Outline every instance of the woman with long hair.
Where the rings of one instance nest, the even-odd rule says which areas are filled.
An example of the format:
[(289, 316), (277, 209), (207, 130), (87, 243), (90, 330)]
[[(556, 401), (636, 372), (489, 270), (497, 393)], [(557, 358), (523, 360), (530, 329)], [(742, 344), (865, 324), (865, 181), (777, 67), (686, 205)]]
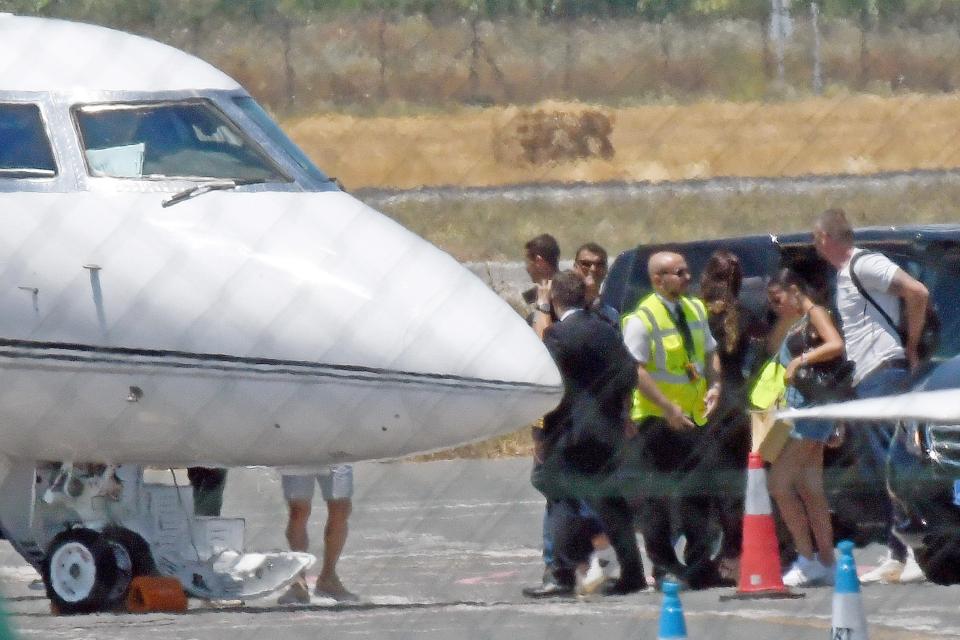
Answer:
[[(833, 535), (830, 512), (823, 486), (823, 448), (833, 432), (833, 423), (822, 420), (797, 420), (786, 445), (771, 467), (769, 488), (792, 538), (798, 557), (783, 578), (784, 584), (797, 587), (831, 584), (833, 579)], [(779, 272), (768, 292), (774, 309), (783, 324), (790, 323), (779, 351), (780, 362), (785, 367), (786, 401), (790, 407), (809, 406), (818, 402), (817, 398), (805, 398), (797, 388), (798, 376), (813, 369), (836, 366), (843, 361), (844, 344), (828, 310), (813, 301), (807, 291), (807, 284), (799, 275), (787, 268)]]
[(764, 325), (752, 312), (741, 304), (738, 297), (742, 286), (742, 268), (739, 257), (727, 250), (718, 250), (711, 255), (701, 276), (700, 291), (709, 313), (708, 320), (711, 332), (716, 341), (721, 374), (721, 393), (717, 406), (711, 414), (708, 427), (711, 433), (712, 456), (706, 456), (720, 477), (716, 501), (719, 523), (723, 532), (723, 541), (719, 556), (718, 570), (722, 579), (736, 579), (742, 543), (742, 520), (746, 467), (750, 444), (750, 423), (746, 410), (749, 378), (757, 354), (762, 352)]

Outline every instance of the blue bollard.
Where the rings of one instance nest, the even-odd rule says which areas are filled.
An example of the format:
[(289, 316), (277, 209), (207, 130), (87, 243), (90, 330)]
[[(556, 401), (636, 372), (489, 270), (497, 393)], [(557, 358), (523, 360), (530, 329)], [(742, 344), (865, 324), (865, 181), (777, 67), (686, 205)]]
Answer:
[(854, 542), (845, 540), (838, 544), (839, 555), (835, 577), (835, 588), (833, 599), (831, 638), (841, 638), (845, 640), (868, 640), (867, 626), (855, 561), (853, 557)]
[(661, 587), (664, 595), (659, 624), (658, 640), (687, 640), (687, 633), (682, 606), (679, 596), (679, 587), (676, 583), (664, 582)]

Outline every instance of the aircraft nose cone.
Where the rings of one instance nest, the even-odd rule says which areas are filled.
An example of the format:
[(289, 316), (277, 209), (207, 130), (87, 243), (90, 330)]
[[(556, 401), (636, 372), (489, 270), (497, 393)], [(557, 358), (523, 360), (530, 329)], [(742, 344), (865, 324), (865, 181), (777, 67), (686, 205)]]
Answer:
[(532, 422), (557, 405), (562, 391), (560, 374), (544, 345), (516, 310), (512, 309), (481, 280), (449, 256), (398, 225), (382, 232), (381, 243), (371, 249), (382, 261), (364, 266), (364, 275), (357, 279), (376, 289), (376, 294), (353, 313), (349, 325), (353, 343), (365, 343), (367, 364), (395, 371), (425, 375), (449, 387), (443, 403), (460, 408), (453, 427), (449, 417), (443, 419), (449, 442), (471, 441), (514, 430)]
[[(405, 433), (390, 445), (411, 451), (445, 447), (516, 430), (538, 419), (557, 404), (562, 392), (560, 374), (545, 347), (521, 316), (470, 271), (443, 252), (375, 210), (342, 193), (290, 194), (283, 223), (271, 225), (254, 256), (270, 271), (285, 271), (284, 286), (258, 296), (264, 319), (258, 353), (268, 346), (273, 356), (354, 369), (381, 382), (374, 396), (387, 414), (383, 426), (375, 415), (368, 426), (380, 433)], [(361, 415), (375, 414), (367, 398)], [(347, 422), (355, 417), (345, 412)]]

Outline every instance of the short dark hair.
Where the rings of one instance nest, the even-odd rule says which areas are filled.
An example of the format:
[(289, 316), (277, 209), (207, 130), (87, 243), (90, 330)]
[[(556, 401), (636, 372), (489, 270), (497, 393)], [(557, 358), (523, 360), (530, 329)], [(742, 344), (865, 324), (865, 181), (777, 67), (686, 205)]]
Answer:
[(853, 230), (849, 222), (843, 209), (839, 208), (830, 208), (819, 215), (816, 221), (822, 231), (826, 233), (829, 237), (837, 241), (845, 244), (852, 245), (854, 240)]
[(567, 309), (575, 309), (584, 307), (586, 301), (585, 296), (586, 286), (582, 277), (573, 271), (568, 270), (556, 274), (552, 280), (551, 285), (551, 297), (557, 304)]
[(582, 251), (587, 251), (601, 257), (606, 264), (608, 260), (608, 255), (605, 249), (595, 242), (587, 242), (580, 246), (575, 253), (574, 258), (577, 259)]
[(556, 239), (551, 234), (541, 234), (526, 242), (525, 249), (528, 255), (533, 256), (540, 256), (547, 262), (557, 269), (559, 265), (560, 247)]

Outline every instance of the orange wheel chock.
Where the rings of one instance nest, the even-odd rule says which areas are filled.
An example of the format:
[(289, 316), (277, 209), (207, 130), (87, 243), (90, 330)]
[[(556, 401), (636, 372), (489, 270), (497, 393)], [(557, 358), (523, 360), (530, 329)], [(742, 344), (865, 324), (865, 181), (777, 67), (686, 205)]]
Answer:
[(125, 604), (128, 611), (132, 613), (163, 612), (183, 612), (187, 610), (187, 597), (179, 580), (169, 577), (147, 576), (137, 576), (131, 582)]

